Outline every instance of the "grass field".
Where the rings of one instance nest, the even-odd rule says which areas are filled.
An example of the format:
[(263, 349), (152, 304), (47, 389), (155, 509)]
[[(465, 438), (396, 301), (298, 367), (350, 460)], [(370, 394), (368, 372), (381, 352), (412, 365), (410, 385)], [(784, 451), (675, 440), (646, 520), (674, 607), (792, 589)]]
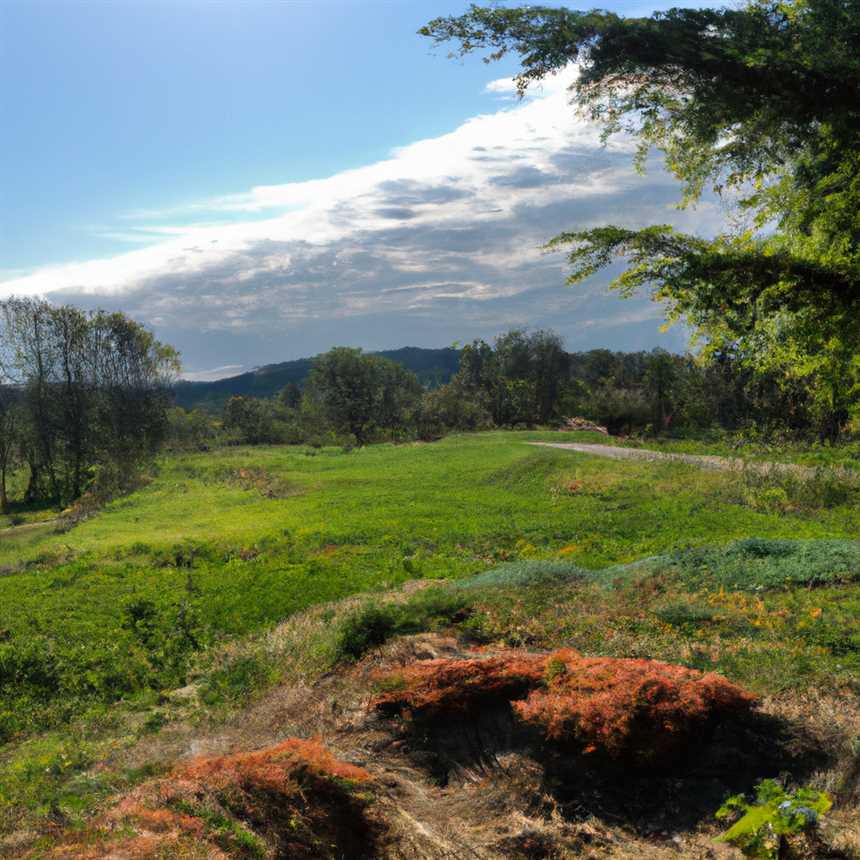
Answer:
[[(11, 828), (24, 808), (41, 815), (59, 803), (67, 812), (84, 809), (108, 789), (100, 782), (82, 784), (89, 767), (129, 729), (118, 727), (119, 710), (142, 714), (133, 732), (158, 731), (163, 691), (176, 688), (230, 641), (249, 641), (303, 609), (358, 594), (388, 591), (414, 579), (468, 581), (473, 575), (501, 569), (503, 579), (475, 588), (446, 587), (444, 601), (418, 606), (406, 625), (396, 618), (385, 622), (392, 632), (445, 616), (450, 606), (469, 607), (461, 631), (479, 640), (547, 646), (567, 644), (595, 653), (653, 656), (717, 668), (763, 691), (813, 683), (841, 684), (856, 671), (860, 642), (842, 635), (860, 605), (851, 551), (821, 569), (845, 573), (823, 581), (822, 588), (787, 590), (772, 569), (766, 576), (745, 559), (676, 553), (748, 538), (849, 539), (860, 533), (860, 517), (853, 490), (794, 502), (779, 495), (774, 505), (768, 488), (739, 486), (736, 476), (675, 463), (617, 462), (523, 444), (533, 439), (590, 439), (581, 435), (497, 432), (448, 438), (435, 444), (385, 445), (353, 450), (284, 447), (235, 449), (164, 458), (148, 485), (63, 534), (47, 526), (0, 536), (0, 735), (0, 823)], [(277, 673), (251, 660), (212, 680), (213, 702), (271, 681)], [(647, 577), (624, 578), (608, 589), (601, 575), (582, 578), (580, 571), (604, 571), (608, 583), (619, 565), (654, 556)], [(529, 580), (545, 561), (573, 572), (567, 579)], [(525, 565), (526, 580), (510, 579), (512, 566)], [(722, 581), (708, 571), (730, 571)], [(134, 775), (112, 776), (112, 786)], [(764, 556), (780, 555), (771, 543)]]

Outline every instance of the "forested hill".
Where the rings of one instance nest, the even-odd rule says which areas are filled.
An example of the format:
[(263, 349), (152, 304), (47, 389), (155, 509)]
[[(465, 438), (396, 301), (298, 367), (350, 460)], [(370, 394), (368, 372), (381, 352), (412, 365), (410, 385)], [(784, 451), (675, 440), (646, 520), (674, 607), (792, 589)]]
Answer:
[[(234, 395), (248, 395), (261, 398), (271, 397), (289, 383), (302, 383), (310, 371), (314, 358), (305, 358), (269, 365), (240, 375), (211, 382), (180, 382), (175, 386), (176, 404), (187, 409), (201, 407), (211, 411), (220, 411), (228, 398)], [(458, 369), (460, 350), (452, 348), (428, 349), (413, 347), (404, 347), (399, 349), (371, 353), (391, 360), (414, 372), (422, 384), (428, 387), (434, 387), (447, 383)]]

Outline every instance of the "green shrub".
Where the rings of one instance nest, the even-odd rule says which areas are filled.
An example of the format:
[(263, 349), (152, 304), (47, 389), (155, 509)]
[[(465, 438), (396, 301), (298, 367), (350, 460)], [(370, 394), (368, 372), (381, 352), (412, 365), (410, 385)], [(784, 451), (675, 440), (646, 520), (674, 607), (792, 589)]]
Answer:
[(691, 549), (658, 559), (651, 559), (648, 565), (652, 573), (669, 575), (680, 580), (691, 590), (720, 588), (751, 591), (785, 588), (799, 585), (814, 586), (860, 581), (860, 540), (782, 540), (751, 538), (722, 546)]
[(348, 617), (342, 622), (337, 643), (337, 659), (357, 660), (366, 652), (385, 643), (388, 639), (395, 635), (398, 626), (399, 614), (398, 607), (390, 606), (368, 606)]
[(338, 632), (335, 654), (336, 660), (357, 661), (368, 651), (383, 644), (394, 636), (414, 634), (432, 629), (443, 624), (466, 619), (470, 611), (469, 603), (463, 594), (446, 589), (431, 588), (420, 592), (403, 604), (366, 605), (344, 619)]
[(208, 674), (201, 685), (199, 693), (201, 701), (211, 707), (240, 705), (252, 698), (255, 694), (275, 681), (278, 675), (277, 667), (269, 656), (264, 654), (246, 654), (235, 658), (223, 666)]
[(730, 829), (719, 839), (739, 848), (746, 857), (762, 860), (778, 860), (783, 857), (788, 837), (814, 834), (821, 816), (829, 810), (832, 804), (828, 794), (803, 787), (791, 792), (774, 780), (763, 780), (756, 788), (756, 796), (754, 802), (748, 802), (744, 795), (729, 797), (716, 813), (719, 820), (736, 819)]
[(856, 478), (823, 466), (812, 469), (784, 467), (763, 468), (762, 464), (746, 463), (741, 469), (733, 473), (729, 481), (729, 491), (738, 497), (739, 501), (755, 510), (771, 513), (805, 510), (814, 511), (828, 509), (849, 503), (857, 496), (859, 487)]
[(456, 583), (458, 589), (467, 589), (489, 587), (516, 587), (577, 581), (591, 581), (601, 576), (601, 574), (589, 571), (565, 560), (550, 560), (530, 559), (504, 563), (490, 570)]

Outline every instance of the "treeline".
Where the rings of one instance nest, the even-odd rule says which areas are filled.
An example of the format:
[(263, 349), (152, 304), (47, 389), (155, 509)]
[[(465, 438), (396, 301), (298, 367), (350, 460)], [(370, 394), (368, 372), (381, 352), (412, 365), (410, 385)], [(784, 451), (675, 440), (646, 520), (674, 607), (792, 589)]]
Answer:
[(150, 332), (121, 313), (85, 312), (69, 306), (55, 306), (38, 299), (12, 299), (0, 302), (0, 511), (9, 510), (8, 483), (11, 474), (24, 475), (23, 501), (27, 503), (43, 502), (64, 505), (78, 498), (95, 484), (123, 487), (129, 483), (140, 465), (158, 449), (168, 429), (169, 387), (179, 368), (178, 353), (157, 341)]
[(526, 332), (514, 329), (489, 343), (479, 339), (462, 349), (458, 371), (449, 383), (427, 391), (410, 371), (382, 357), (340, 347), (317, 358), (305, 385), (289, 384), (274, 398), (232, 397), (227, 401), (220, 423), (201, 411), (171, 410), (171, 441), (179, 448), (204, 448), (216, 443), (262, 443), (365, 444), (369, 442), (437, 438), (452, 431), (561, 425), (568, 417), (579, 416), (606, 427), (613, 434), (700, 434), (716, 431), (739, 432), (766, 439), (778, 436), (833, 438), (833, 424), (841, 430), (850, 416), (820, 416), (803, 381), (751, 370), (736, 355), (718, 354), (708, 364), (661, 350), (627, 353), (599, 350), (567, 354), (559, 336), (551, 331)]

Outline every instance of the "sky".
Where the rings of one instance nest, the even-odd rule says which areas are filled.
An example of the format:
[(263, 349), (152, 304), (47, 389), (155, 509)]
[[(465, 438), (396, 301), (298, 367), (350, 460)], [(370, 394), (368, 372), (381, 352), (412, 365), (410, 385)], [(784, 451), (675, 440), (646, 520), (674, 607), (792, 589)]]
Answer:
[[(317, 0), (296, 2), (157, 0), (0, 0), (0, 97), (5, 119), (0, 155), (0, 296), (36, 295), (89, 308), (120, 309), (153, 328), (157, 336), (180, 349), (188, 378), (209, 379), (347, 344), (370, 349), (445, 345), (498, 334), (512, 327), (554, 328), (571, 349), (684, 349), (687, 334), (681, 326), (663, 332), (661, 309), (644, 296), (625, 301), (608, 292), (606, 272), (577, 287), (566, 286), (564, 254), (543, 252), (541, 245), (561, 231), (614, 223), (632, 227), (668, 222), (706, 235), (719, 229), (723, 213), (711, 199), (679, 212), (677, 185), (653, 159), (644, 178), (633, 171), (631, 141), (619, 138), (602, 147), (596, 130), (573, 112), (566, 89), (576, 76), (571, 68), (518, 101), (513, 90), (514, 60), (485, 65), (478, 56), (454, 61), (415, 31), (433, 16), (463, 12), (468, 3), (445, 0)], [(603, 4), (624, 15), (648, 14), (655, 4), (627, 1)]]

